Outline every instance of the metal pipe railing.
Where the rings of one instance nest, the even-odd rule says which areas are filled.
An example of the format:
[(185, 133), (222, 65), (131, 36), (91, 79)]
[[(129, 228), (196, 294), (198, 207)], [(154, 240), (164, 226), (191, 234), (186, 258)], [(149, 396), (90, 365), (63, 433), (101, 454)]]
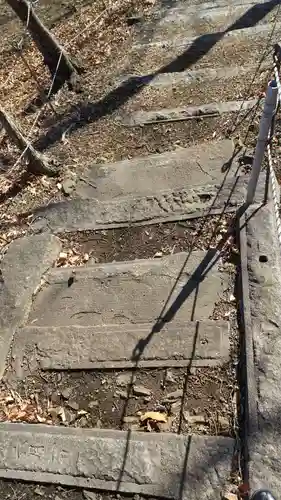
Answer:
[(256, 190), (261, 169), (271, 130), (271, 124), (276, 112), (278, 91), (277, 85), (275, 80), (272, 80), (268, 85), (262, 116), (260, 122), (259, 132), (255, 151), (251, 174), (248, 185), (246, 201), (248, 205), (252, 204), (254, 201)]

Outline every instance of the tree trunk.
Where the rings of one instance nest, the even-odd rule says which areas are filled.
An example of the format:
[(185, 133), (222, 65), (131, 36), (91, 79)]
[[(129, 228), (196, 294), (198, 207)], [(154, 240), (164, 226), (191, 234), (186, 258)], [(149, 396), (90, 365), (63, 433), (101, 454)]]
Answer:
[(44, 156), (34, 149), (32, 145), (26, 140), (20, 131), (12, 120), (6, 112), (0, 107), (0, 121), (6, 132), (10, 138), (17, 146), (22, 152), (26, 150), (24, 155), (24, 159), (28, 160), (28, 169), (31, 173), (52, 176), (58, 175), (58, 169), (47, 160)]
[(31, 35), (37, 47), (42, 54), (44, 59), (44, 64), (48, 66), (52, 79), (54, 78), (54, 84), (51, 93), (56, 93), (66, 81), (70, 87), (76, 89), (79, 87), (79, 79), (78, 75), (82, 72), (82, 68), (75, 62), (71, 58), (48, 29), (42, 23), (27, 0), (6, 0), (9, 5), (24, 24), (28, 24), (27, 28)]

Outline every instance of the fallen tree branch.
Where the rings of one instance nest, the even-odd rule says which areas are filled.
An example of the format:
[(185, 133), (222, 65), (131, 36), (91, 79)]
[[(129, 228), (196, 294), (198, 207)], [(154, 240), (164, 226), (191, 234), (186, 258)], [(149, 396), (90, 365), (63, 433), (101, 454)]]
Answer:
[(54, 176), (58, 175), (58, 168), (49, 160), (43, 155), (37, 151), (35, 149), (25, 138), (19, 129), (8, 114), (0, 107), (0, 121), (10, 139), (13, 141), (23, 154), (23, 158), (28, 161), (28, 170), (30, 173), (43, 175)]

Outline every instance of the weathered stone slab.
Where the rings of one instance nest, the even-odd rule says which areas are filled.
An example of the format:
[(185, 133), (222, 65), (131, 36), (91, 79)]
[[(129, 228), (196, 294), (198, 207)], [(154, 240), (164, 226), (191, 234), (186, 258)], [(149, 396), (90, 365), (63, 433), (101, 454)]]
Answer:
[(37, 425), (15, 424), (0, 424), (0, 452), (1, 458), (0, 477), (20, 480), (61, 484), (71, 486), (100, 489), (157, 496), (164, 498), (196, 500), (200, 498), (208, 500), (217, 500), (231, 472), (231, 463), (234, 450), (234, 440), (226, 437), (180, 436), (166, 433), (140, 433), (94, 429), (77, 429)]
[(225, 113), (237, 112), (250, 110), (257, 105), (257, 99), (252, 99), (247, 101), (236, 101), (218, 102), (194, 106), (187, 106), (175, 108), (165, 108), (157, 110), (147, 111), (142, 110), (133, 112), (130, 114), (124, 114), (120, 115), (119, 120), (125, 125), (130, 127), (147, 125), (162, 122), (177, 121), (197, 118), (204, 118), (204, 116), (218, 116)]
[[(270, 8), (265, 4), (257, 4), (254, 3), (245, 5), (242, 4), (212, 5), (212, 9), (209, 4), (193, 5), (189, 5), (184, 8), (176, 7), (166, 11), (165, 16), (160, 10), (158, 15), (154, 16), (155, 22), (152, 27), (150, 23), (141, 30), (141, 35), (146, 38), (153, 38), (154, 41), (158, 40), (162, 40), (168, 37), (174, 37), (182, 35), (184, 32), (186, 37), (194, 37), (199, 36), (205, 33), (223, 31), (237, 23), (237, 27), (247, 28), (260, 23), (268, 23), (270, 15), (273, 15), (277, 7), (277, 3)], [(241, 16), (243, 20), (238, 23)]]
[[(207, 213), (212, 214), (213, 209), (217, 214), (219, 210), (234, 211), (244, 203), (247, 189), (248, 176), (227, 178), (224, 182), (172, 190), (161, 191), (137, 197), (133, 195), (119, 196), (112, 200), (101, 202), (95, 199), (87, 199), (75, 198), (69, 201), (50, 204), (46, 207), (37, 210), (34, 214), (33, 228), (39, 230), (50, 230), (55, 233), (67, 231), (110, 229), (118, 227), (127, 227), (133, 225), (155, 224), (157, 223), (199, 217)], [(263, 192), (257, 192), (257, 202), (263, 200)]]
[(44, 327), (28, 326), (18, 331), (13, 344), (12, 357), (16, 362), (17, 366), (26, 364), (32, 371), (32, 364), (35, 370), (39, 363), (41, 368), (54, 370), (64, 369), (101, 369), (109, 367), (119, 369), (135, 366), (134, 353), (136, 346), (143, 346), (143, 351), (138, 362), (139, 367), (149, 367), (170, 366), (168, 362), (180, 361), (182, 366), (187, 366), (191, 363), (197, 366), (205, 366), (224, 363), (229, 357), (229, 324), (225, 321), (200, 321), (182, 323), (166, 324), (160, 332), (151, 335), (153, 324), (133, 325), (108, 325), (93, 327), (70, 326), (64, 327)]
[(0, 377), (2, 377), (5, 367), (5, 362), (16, 327), (21, 323), (30, 308), (32, 296), (35, 290), (40, 283), (42, 276), (54, 262), (61, 248), (61, 243), (56, 237), (48, 234), (42, 234), (40, 235), (30, 236), (17, 239), (10, 244), (0, 264), (1, 271), (0, 290)]
[[(265, 23), (263, 24), (258, 24), (253, 26), (241, 27), (237, 26), (237, 29), (233, 29), (225, 32), (224, 31), (211, 33), (202, 34), (202, 36), (206, 36), (206, 39), (213, 37), (211, 36), (217, 37), (218, 41), (222, 41), (230, 39), (235, 43), (238, 38), (243, 37), (250, 40), (252, 36), (258, 36), (264, 37), (270, 28), (272, 23)], [(144, 46), (148, 47), (148, 46), (152, 47), (163, 46), (167, 47), (173, 45), (181, 45), (188, 49), (191, 44), (198, 42), (198, 36), (186, 36), (183, 29), (178, 34), (178, 36), (168, 36), (163, 39), (159, 40), (152, 41), (148, 44), (144, 36), (145, 41), (142, 43), (137, 43), (133, 45), (133, 50), (139, 49), (143, 50)], [(280, 21), (276, 26), (276, 29), (279, 29), (281, 25)]]
[[(247, 75), (255, 72), (256, 66), (251, 65), (241, 66), (236, 66), (225, 66), (214, 68), (209, 67), (207, 73), (205, 69), (196, 69), (198, 70), (189, 69), (180, 72), (172, 73), (160, 73), (155, 75), (152, 79), (147, 75), (127, 74), (118, 79), (116, 86), (118, 86), (130, 79), (138, 80), (139, 83), (143, 82), (148, 87), (157, 87), (161, 88), (164, 87), (168, 88), (177, 85), (190, 85), (207, 84), (213, 81), (228, 80), (240, 76), (243, 78)], [(264, 64), (261, 67), (261, 71), (266, 70), (269, 66)], [(201, 143), (201, 147), (204, 147), (205, 143)]]
[[(281, 370), (281, 268), (280, 246), (278, 239), (276, 221), (273, 203), (269, 202), (267, 206), (261, 208), (252, 214), (248, 214), (247, 227), (247, 250), (250, 299), (251, 324), (252, 328), (252, 339), (255, 358), (255, 372), (257, 388), (258, 400), (251, 402), (252, 394), (247, 395), (250, 402), (248, 410), (257, 409), (257, 415), (248, 414), (250, 434), (248, 436), (250, 480), (252, 490), (267, 486), (277, 495), (281, 488), (281, 479), (280, 456), (281, 450), (279, 437), (281, 430), (281, 420), (280, 416), (281, 400), (280, 384)], [(252, 429), (251, 423), (256, 417), (258, 421), (257, 429)]]
[[(121, 324), (152, 323), (156, 321), (167, 301), (165, 319), (170, 321), (175, 314), (177, 320), (184, 321), (208, 319), (213, 312), (214, 306), (227, 286), (228, 275), (218, 269), (218, 263), (205, 274), (209, 262), (209, 268), (215, 255), (214, 251), (209, 252), (207, 257), (204, 251), (195, 251), (189, 256), (184, 252), (158, 259), (147, 259), (127, 262), (106, 264), (85, 268), (76, 268), (75, 273), (69, 268), (52, 270), (46, 277), (48, 283), (39, 293), (33, 303), (30, 320), (34, 326), (67, 326), (71, 325), (90, 326), (97, 326), (105, 324)], [(175, 284), (175, 289), (170, 297), (171, 292)], [(181, 272), (183, 265), (185, 269)]]
[[(272, 28), (270, 22), (249, 28), (241, 29), (235, 29), (226, 33), (222, 32), (217, 32), (207, 33), (198, 37), (191, 38), (184, 35), (184, 31), (176, 37), (167, 37), (159, 41), (147, 42), (144, 37), (143, 41), (133, 46), (130, 57), (134, 64), (130, 71), (139, 74), (143, 74), (166, 73), (172, 71), (181, 71), (187, 69), (192, 64), (192, 69), (207, 68), (213, 68), (222, 64), (229, 65), (233, 65), (233, 55), (235, 52), (235, 64), (240, 65), (245, 65), (257, 63), (260, 59), (260, 55), (266, 45), (268, 34)], [(280, 30), (280, 23), (277, 23), (276, 30)]]
[[(130, 194), (138, 196), (151, 194), (155, 196), (155, 185), (158, 191), (170, 189), (182, 189), (188, 182), (188, 186), (207, 185), (215, 181), (222, 181), (224, 176), (223, 167), (231, 159), (234, 149), (233, 140), (222, 140), (208, 143), (204, 143), (186, 148), (180, 148), (174, 151), (126, 160), (110, 164), (99, 164), (87, 169), (83, 174), (83, 180), (78, 181), (76, 187), (76, 194), (84, 198), (109, 199)], [(237, 163), (233, 159), (233, 170), (237, 169)]]

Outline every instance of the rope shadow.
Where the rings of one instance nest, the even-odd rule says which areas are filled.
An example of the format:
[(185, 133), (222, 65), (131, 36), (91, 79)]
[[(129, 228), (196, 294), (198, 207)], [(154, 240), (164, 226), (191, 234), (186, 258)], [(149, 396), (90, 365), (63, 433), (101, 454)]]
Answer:
[(186, 70), (195, 64), (204, 56), (227, 34), (235, 30), (249, 28), (253, 27), (267, 15), (280, 3), (279, 0), (271, 0), (266, 3), (257, 4), (252, 7), (236, 21), (224, 31), (202, 35), (196, 38), (192, 44), (179, 56), (169, 63), (163, 66), (158, 70), (147, 75), (131, 77), (116, 88), (112, 90), (104, 97), (98, 101), (93, 103), (89, 102), (82, 102), (78, 105), (72, 106), (67, 113), (69, 116), (63, 119), (64, 114), (60, 117), (61, 121), (50, 128), (47, 133), (43, 134), (37, 139), (33, 145), (37, 150), (42, 151), (47, 149), (61, 139), (62, 131), (66, 128), (70, 127), (69, 134), (82, 128), (89, 123), (93, 123), (115, 112), (134, 96), (140, 93), (142, 89), (148, 85), (158, 74), (167, 73), (181, 72)]

